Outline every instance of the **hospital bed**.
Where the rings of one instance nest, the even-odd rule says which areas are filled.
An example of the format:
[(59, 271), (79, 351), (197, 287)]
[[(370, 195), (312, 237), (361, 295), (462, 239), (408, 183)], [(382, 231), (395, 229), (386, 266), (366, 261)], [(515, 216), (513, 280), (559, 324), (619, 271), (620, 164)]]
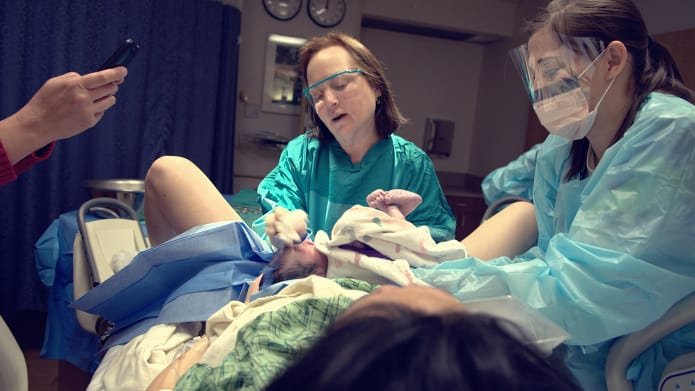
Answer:
[[(111, 263), (120, 254), (136, 254), (150, 247), (134, 209), (124, 202), (108, 197), (98, 197), (85, 202), (79, 209), (77, 215), (77, 224), (79, 232), (75, 237), (73, 248), (73, 297), (77, 299), (86, 294), (89, 290), (113, 276), (115, 272), (125, 266), (125, 262), (115, 267)], [(79, 324), (86, 331), (103, 337), (107, 336), (109, 330), (112, 326), (101, 317), (78, 310), (76, 310), (76, 316)], [(87, 222), (85, 217), (90, 213), (108, 217)]]
[[(633, 386), (626, 378), (627, 369), (631, 362), (652, 345), (671, 333), (687, 325), (695, 323), (695, 292), (691, 294), (674, 305), (659, 319), (643, 329), (623, 337), (616, 341), (609, 352), (606, 363), (606, 380), (609, 391), (633, 391)], [(658, 389), (659, 391), (674, 390), (682, 391), (689, 390), (695, 390), (695, 350), (679, 356), (671, 361), (662, 374)]]
[[(629, 383), (625, 381), (625, 371), (631, 360), (643, 350), (671, 330), (678, 329), (681, 325), (693, 323), (695, 319), (695, 295), (691, 295), (666, 313), (661, 319), (643, 330), (624, 337), (613, 346), (606, 367), (608, 389), (619, 391), (632, 389)], [(665, 386), (673, 386), (665, 389), (677, 389), (673, 385), (684, 379), (693, 379), (693, 368), (694, 364), (683, 360), (688, 359), (693, 360), (694, 353), (683, 359), (674, 360), (673, 366), (669, 366), (663, 377)], [(499, 204), (493, 207), (500, 207)]]

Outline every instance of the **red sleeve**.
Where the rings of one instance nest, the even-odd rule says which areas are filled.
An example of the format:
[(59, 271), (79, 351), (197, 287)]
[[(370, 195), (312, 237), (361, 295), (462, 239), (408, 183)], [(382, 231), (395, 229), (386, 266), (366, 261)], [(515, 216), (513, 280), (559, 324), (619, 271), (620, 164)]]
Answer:
[(55, 143), (51, 143), (21, 160), (13, 166), (10, 162), (2, 142), (0, 140), (0, 186), (4, 185), (17, 179), (17, 176), (28, 169), (35, 164), (49, 158), (53, 150)]

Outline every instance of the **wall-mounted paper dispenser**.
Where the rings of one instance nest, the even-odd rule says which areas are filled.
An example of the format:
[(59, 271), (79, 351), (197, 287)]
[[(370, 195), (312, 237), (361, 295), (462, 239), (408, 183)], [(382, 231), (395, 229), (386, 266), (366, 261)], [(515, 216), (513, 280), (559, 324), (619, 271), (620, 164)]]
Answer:
[(426, 120), (424, 136), (424, 151), (433, 157), (448, 158), (451, 154), (451, 150), (453, 142), (455, 126), (455, 122), (450, 120), (441, 119), (427, 118)]

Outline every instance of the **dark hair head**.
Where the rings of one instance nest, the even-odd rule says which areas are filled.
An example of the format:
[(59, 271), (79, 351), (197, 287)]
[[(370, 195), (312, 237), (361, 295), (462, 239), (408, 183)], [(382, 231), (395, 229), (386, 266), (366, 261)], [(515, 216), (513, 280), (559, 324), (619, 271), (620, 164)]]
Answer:
[[(633, 100), (629, 110), (612, 142), (618, 141), (632, 124), (638, 111), (648, 94), (654, 91), (669, 93), (695, 103), (695, 94), (685, 86), (674, 60), (666, 49), (649, 36), (645, 23), (636, 5), (630, 0), (553, 0), (548, 5), (545, 13), (531, 23), (528, 29), (535, 31), (545, 28), (567, 36), (593, 38), (607, 46), (611, 41), (619, 41), (624, 44), (631, 58), (632, 68), (631, 84), (633, 88)], [(569, 180), (575, 177), (584, 178), (588, 175), (585, 162), (589, 146), (589, 141), (585, 138), (574, 142), (570, 153), (571, 165), (565, 179)]]
[(407, 308), (391, 305), (380, 315), (373, 312), (363, 316), (355, 316), (337, 321), (319, 341), (271, 383), (267, 390), (407, 390), (496, 390), (500, 389), (567, 390), (579, 390), (572, 377), (562, 365), (545, 357), (533, 347), (524, 345), (510, 330), (511, 325), (500, 319), (485, 315), (458, 313), (426, 315)]
[(315, 264), (302, 264), (299, 262), (287, 262), (286, 255), (289, 251), (290, 247), (285, 247), (274, 254), (274, 255), (268, 267), (272, 270), (273, 283), (294, 279), (303, 278), (316, 273), (318, 266)]
[[(399, 129), (406, 121), (396, 105), (389, 81), (386, 79), (383, 65), (369, 49), (356, 39), (343, 33), (332, 32), (322, 36), (313, 38), (301, 47), (299, 58), (299, 68), (305, 83), (308, 85), (307, 71), (308, 65), (314, 55), (325, 48), (337, 46), (344, 48), (353, 58), (356, 66), (364, 71), (364, 75), (372, 88), (377, 89), (381, 94), (375, 113), (375, 123), (378, 135), (383, 139)], [(308, 105), (311, 120), (315, 127), (310, 136), (317, 137), (321, 142), (335, 139), (325, 124), (321, 121), (313, 107)]]

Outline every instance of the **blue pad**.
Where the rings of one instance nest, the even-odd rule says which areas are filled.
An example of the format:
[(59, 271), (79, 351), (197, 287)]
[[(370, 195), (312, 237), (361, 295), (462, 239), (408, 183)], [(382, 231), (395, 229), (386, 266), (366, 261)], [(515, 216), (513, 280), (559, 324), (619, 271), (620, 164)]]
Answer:
[(272, 257), (272, 252), (256, 233), (241, 221), (209, 224), (190, 230), (164, 243), (139, 253), (125, 268), (72, 303), (70, 307), (99, 315), (114, 323), (114, 339), (109, 345), (126, 342), (155, 324), (197, 321), (203, 321), (231, 300), (238, 299), (246, 290), (249, 282), (258, 276)]

